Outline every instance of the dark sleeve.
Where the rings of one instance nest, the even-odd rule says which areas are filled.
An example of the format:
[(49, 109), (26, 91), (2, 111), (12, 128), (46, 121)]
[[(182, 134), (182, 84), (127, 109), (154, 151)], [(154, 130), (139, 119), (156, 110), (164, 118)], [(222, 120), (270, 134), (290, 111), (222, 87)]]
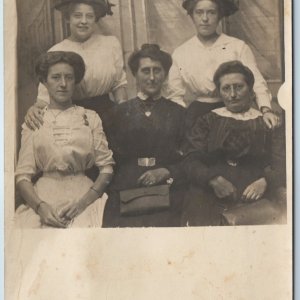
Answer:
[(207, 154), (207, 146), (211, 120), (209, 114), (203, 117), (198, 118), (193, 127), (187, 131), (185, 135), (184, 140), (182, 147), (184, 157), (183, 164), (184, 171), (189, 181), (197, 185), (206, 186), (210, 180), (218, 175), (218, 170), (208, 165), (208, 161), (213, 158)]
[(180, 183), (184, 181), (184, 170), (182, 162), (183, 156), (181, 150), (181, 144), (183, 139), (184, 133), (185, 111), (185, 109), (179, 106), (178, 106), (177, 110), (178, 110), (175, 121), (178, 127), (178, 133), (176, 142), (177, 148), (175, 149), (175, 153), (173, 163), (166, 166), (170, 173), (170, 177), (174, 180), (175, 183)]
[(113, 157), (117, 163), (120, 159), (122, 152), (122, 148), (120, 138), (120, 131), (125, 122), (124, 123), (123, 117), (125, 113), (126, 106), (122, 104), (116, 105), (111, 109), (110, 113), (110, 117), (111, 117), (107, 123), (106, 129), (105, 132), (107, 138), (109, 149), (111, 149), (113, 153)]
[(274, 130), (271, 135), (271, 147), (270, 151), (271, 155), (269, 164), (264, 171), (264, 175), (267, 181), (269, 186), (272, 188), (282, 187), (286, 186), (286, 156), (285, 133), (285, 125), (283, 124), (282, 126)]

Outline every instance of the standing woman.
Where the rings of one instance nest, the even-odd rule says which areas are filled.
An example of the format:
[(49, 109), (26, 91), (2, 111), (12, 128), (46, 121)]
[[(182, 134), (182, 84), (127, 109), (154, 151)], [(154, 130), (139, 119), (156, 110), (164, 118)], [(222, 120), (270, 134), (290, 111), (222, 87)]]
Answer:
[[(71, 51), (80, 55), (84, 60), (86, 67), (86, 72), (84, 78), (76, 87), (73, 98), (74, 103), (89, 109), (95, 110), (102, 120), (104, 128), (109, 117), (107, 113), (114, 104), (110, 99), (109, 95), (110, 91), (114, 97), (114, 102), (119, 103), (127, 100), (127, 94), (125, 88), (127, 83), (125, 73), (121, 47), (119, 42), (115, 36), (106, 36), (95, 33), (95, 29), (100, 18), (106, 15), (112, 15), (111, 4), (106, 0), (55, 0), (54, 7), (58, 10), (60, 10), (70, 26), (70, 36), (52, 47), (49, 51)], [(38, 91), (37, 102), (29, 110), (25, 118), (26, 124), (32, 129), (36, 129), (43, 123), (42, 110), (49, 102), (49, 95), (47, 89), (40, 83)]]
[(168, 98), (186, 107), (184, 99), (185, 95), (189, 94), (192, 98), (194, 102), (189, 106), (187, 113), (187, 126), (191, 127), (198, 116), (203, 115), (214, 109), (223, 106), (221, 99), (217, 95), (215, 85), (213, 81), (213, 75), (217, 69), (222, 63), (233, 60), (238, 60), (251, 69), (255, 77), (255, 83), (254, 90), (256, 97), (256, 102), (263, 114), (263, 118), (268, 127), (272, 128), (278, 125), (280, 119), (271, 111), (271, 94), (264, 79), (259, 70), (256, 63), (255, 58), (249, 46), (243, 41), (225, 34), (217, 34), (217, 28), (219, 23), (222, 18), (234, 14), (238, 9), (238, 1), (234, 0), (184, 0), (183, 7), (191, 17), (198, 34), (177, 48), (173, 54), (173, 64), (169, 74), (169, 93)]

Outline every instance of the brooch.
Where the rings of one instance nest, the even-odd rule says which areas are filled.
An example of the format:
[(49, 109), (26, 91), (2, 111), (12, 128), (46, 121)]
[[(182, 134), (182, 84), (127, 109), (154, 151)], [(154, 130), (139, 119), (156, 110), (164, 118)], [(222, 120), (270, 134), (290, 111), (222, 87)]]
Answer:
[(87, 119), (87, 115), (85, 114), (83, 114), (84, 125), (89, 126), (89, 123)]

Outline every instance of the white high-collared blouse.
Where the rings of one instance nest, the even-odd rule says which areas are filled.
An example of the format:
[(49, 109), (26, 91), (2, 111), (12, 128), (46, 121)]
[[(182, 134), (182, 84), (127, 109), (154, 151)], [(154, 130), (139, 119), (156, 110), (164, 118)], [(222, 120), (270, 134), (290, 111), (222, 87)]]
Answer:
[(238, 60), (251, 69), (254, 74), (255, 80), (254, 90), (256, 94), (256, 100), (259, 107), (264, 106), (270, 107), (270, 102), (272, 97), (267, 85), (257, 66), (254, 56), (249, 46), (243, 41), (222, 33), (212, 46), (206, 47), (200, 41), (197, 36), (194, 36), (176, 49), (173, 54), (173, 64), (169, 72), (168, 91), (168, 98), (173, 101), (185, 107), (186, 103), (184, 98), (186, 94), (189, 94), (193, 100), (197, 100), (201, 102), (208, 102), (212, 103), (222, 101), (217, 97), (216, 88), (213, 81), (213, 77), (216, 70), (222, 63), (234, 60)]
[(60, 172), (68, 174), (73, 173), (83, 172), (95, 164), (99, 169), (101, 173), (113, 173), (112, 165), (114, 164), (112, 151), (108, 148), (108, 143), (104, 134), (101, 121), (97, 113), (79, 106), (73, 106), (63, 111), (45, 108), (44, 121), (43, 125), (40, 129), (33, 131), (23, 124), (21, 147), (16, 172), (16, 181), (26, 180), (30, 181), (32, 176), (40, 171), (47, 172)]
[[(98, 34), (93, 34), (88, 40), (82, 43), (73, 41), (66, 39), (50, 48), (49, 51), (71, 51), (77, 53), (83, 58), (86, 67), (86, 71), (83, 79), (80, 83), (76, 85), (73, 100), (81, 100), (88, 98), (106, 94), (115, 90), (127, 84), (126, 75), (124, 69), (124, 65), (121, 46), (116, 37), (112, 36), (106, 36)], [(39, 84), (37, 99), (49, 103), (49, 95), (47, 89), (43, 84)]]

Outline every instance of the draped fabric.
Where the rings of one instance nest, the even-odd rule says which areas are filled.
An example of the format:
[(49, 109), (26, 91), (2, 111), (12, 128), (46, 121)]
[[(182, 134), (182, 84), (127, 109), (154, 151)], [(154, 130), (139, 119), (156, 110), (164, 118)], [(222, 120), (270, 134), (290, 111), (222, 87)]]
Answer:
[(264, 78), (270, 81), (277, 80), (282, 80), (281, 69), (281, 61), (280, 26), (280, 6), (281, 0), (240, 0), (240, 7), (239, 12), (229, 18), (226, 23), (226, 30), (228, 34), (235, 36), (243, 40), (251, 47)]
[[(281, 75), (280, 12), (280, 0), (240, 0), (240, 8), (237, 13), (229, 17), (221, 24), (225, 33), (244, 40), (251, 48), (254, 53), (257, 63), (264, 78), (271, 81), (275, 80), (282, 81)], [(148, 18), (147, 22), (149, 37), (149, 41), (160, 44), (163, 49), (172, 52), (177, 47), (195, 34), (195, 30), (191, 19), (181, 7), (182, 0), (170, 0), (166, 1), (154, 0), (148, 0), (146, 8)]]
[(185, 10), (181, 7), (182, 1), (180, 0), (170, 0), (166, 1), (154, 0), (148, 0), (146, 5), (149, 37), (149, 42), (157, 43), (165, 50), (172, 53), (175, 48), (194, 35), (196, 31), (195, 31), (192, 20), (187, 14)]

